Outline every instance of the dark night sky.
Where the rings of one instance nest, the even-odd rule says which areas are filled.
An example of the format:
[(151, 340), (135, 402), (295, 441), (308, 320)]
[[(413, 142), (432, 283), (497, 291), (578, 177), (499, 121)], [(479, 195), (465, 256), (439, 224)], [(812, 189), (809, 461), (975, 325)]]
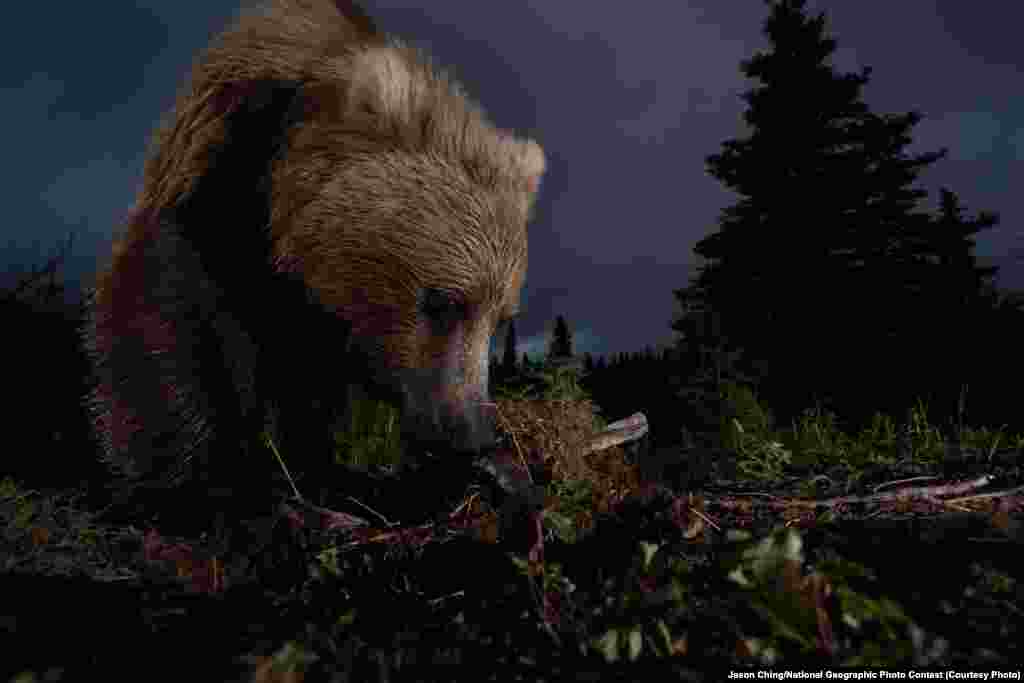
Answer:
[[(749, 86), (738, 71), (739, 62), (767, 44), (760, 31), (768, 9), (761, 1), (680, 0), (621, 3), (533, 0), (522, 2), (414, 2), (410, 0), (365, 0), (383, 28), (425, 47), (459, 76), (500, 125), (535, 136), (546, 149), (549, 165), (531, 238), (529, 274), (519, 332), (524, 351), (538, 351), (556, 313), (568, 316), (578, 351), (615, 352), (671, 341), (672, 289), (685, 286), (694, 263), (692, 245), (711, 230), (731, 195), (704, 171), (704, 157), (742, 131), (740, 93)], [(1, 242), (0, 271), (41, 262), (69, 232), (77, 233), (67, 275), (88, 281), (96, 263), (107, 256), (111, 234), (121, 224), (137, 190), (149, 134), (179, 88), (195, 54), (237, 12), (237, 0), (106, 2), (94, 3), (19, 2), (5, 9), (5, 36), (0, 48), (5, 128), (7, 238)], [(831, 34), (840, 41), (835, 63), (841, 71), (875, 67), (864, 97), (875, 112), (895, 114), (918, 108), (927, 118), (915, 129), (913, 153), (948, 147), (951, 153), (922, 176), (920, 185), (934, 193), (943, 184), (957, 192), (971, 214), (981, 209), (999, 211), (1003, 223), (980, 238), (978, 252), (983, 261), (1001, 266), (1000, 286), (1024, 289), (1024, 205), (1017, 186), (1024, 171), (1024, 50), (1020, 37), (1024, 4), (1005, 0), (861, 0), (857, 2), (810, 1), (811, 10), (826, 10)]]

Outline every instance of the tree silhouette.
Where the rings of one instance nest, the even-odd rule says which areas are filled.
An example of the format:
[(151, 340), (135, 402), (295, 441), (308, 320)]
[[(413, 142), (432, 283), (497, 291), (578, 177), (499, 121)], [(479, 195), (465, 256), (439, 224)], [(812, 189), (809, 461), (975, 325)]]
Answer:
[(584, 355), (583, 366), (585, 372), (589, 373), (594, 370), (595, 366), (594, 358), (590, 352), (586, 352)]
[[(741, 63), (742, 73), (761, 82), (742, 96), (749, 106), (743, 116), (751, 131), (745, 138), (725, 141), (720, 152), (706, 157), (708, 171), (740, 196), (737, 202), (722, 211), (718, 230), (700, 241), (694, 250), (706, 260), (689, 286), (674, 293), (687, 312), (673, 327), (691, 339), (680, 349), (692, 354), (710, 346), (722, 352), (743, 352), (738, 367), (754, 376), (782, 415), (791, 416), (815, 399), (843, 398), (846, 404), (873, 404), (883, 394), (894, 409), (908, 398), (892, 388), (894, 376), (910, 388), (921, 375), (919, 318), (907, 312), (928, 310), (936, 299), (931, 286), (947, 272), (928, 256), (942, 254), (967, 282), (965, 242), (954, 238), (957, 229), (985, 227), (990, 215), (945, 231), (935, 230), (936, 218), (918, 204), (928, 193), (912, 186), (923, 169), (944, 156), (945, 150), (912, 156), (906, 152), (912, 127), (922, 118), (916, 112), (894, 115), (872, 113), (860, 97), (871, 72), (867, 67), (858, 74), (838, 74), (829, 63), (837, 42), (825, 33), (825, 14), (807, 17), (804, 0), (767, 0), (771, 10), (763, 28), (772, 48)], [(709, 314), (716, 314), (716, 329), (709, 331)]]
[(558, 315), (556, 320), (551, 341), (549, 345), (548, 358), (569, 358), (573, 356), (572, 339), (572, 334), (563, 315)]
[[(915, 273), (913, 280), (922, 290), (915, 307), (905, 312), (910, 328), (918, 331), (917, 346), (926, 345), (936, 357), (943, 357), (943, 373), (925, 372), (918, 378), (920, 384), (936, 394), (947, 396), (958, 391), (961, 385), (978, 379), (982, 369), (980, 356), (985, 352), (979, 341), (983, 336), (978, 334), (993, 320), (992, 314), (997, 304), (993, 280), (999, 268), (979, 266), (974, 251), (974, 235), (998, 224), (999, 216), (990, 212), (980, 212), (975, 218), (968, 218), (957, 196), (950, 189), (942, 188), (940, 192), (940, 206), (925, 234), (915, 236), (910, 242), (903, 266), (906, 271)], [(941, 332), (935, 328), (940, 320)]]
[(81, 343), (80, 332), (84, 322), (83, 302), (73, 304), (68, 301), (61, 271), (72, 246), (73, 234), (59, 245), (55, 254), (41, 266), (29, 268), (19, 274), (11, 287), (0, 290), (0, 355), (6, 362), (4, 378), (8, 393), (3, 417), (11, 438), (28, 445), (24, 453), (11, 452), (5, 460), (4, 474), (37, 486), (97, 485), (94, 493), (101, 489), (106, 470), (100, 463), (97, 446), (92, 436), (83, 400), (91, 386), (88, 363)]
[(922, 251), (934, 255), (935, 263), (942, 270), (936, 269), (937, 289), (943, 292), (949, 305), (961, 308), (971, 307), (975, 302), (970, 299), (993, 289), (993, 279), (998, 271), (998, 267), (979, 267), (974, 252), (975, 244), (974, 235), (1000, 223), (996, 213), (982, 211), (973, 219), (966, 218), (959, 199), (954, 192), (944, 187), (940, 191), (940, 207), (930, 239), (922, 241)]
[(498, 356), (493, 355), (489, 357), (488, 371), (490, 380), (492, 387), (501, 381), (501, 364)]
[(536, 364), (531, 360), (525, 351), (522, 355), (521, 363), (520, 367), (523, 372), (527, 372), (532, 371), (536, 369)]
[(516, 354), (517, 338), (514, 320), (510, 320), (507, 325), (507, 330), (505, 339), (500, 371), (505, 378), (513, 376), (516, 372), (517, 358)]

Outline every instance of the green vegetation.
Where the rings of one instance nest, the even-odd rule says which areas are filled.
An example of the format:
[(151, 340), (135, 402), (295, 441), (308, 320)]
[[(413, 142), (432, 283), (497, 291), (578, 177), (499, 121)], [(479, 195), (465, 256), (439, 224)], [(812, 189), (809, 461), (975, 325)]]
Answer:
[[(443, 661), (456, 662), (483, 650), (526, 671), (599, 670), (604, 666), (662, 666), (666, 672), (699, 671), (710, 664), (809, 666), (1001, 666), (1020, 659), (1020, 566), (987, 552), (996, 542), (1020, 542), (1015, 526), (988, 497), (961, 503), (986, 522), (987, 545), (954, 533), (941, 537), (946, 566), (923, 565), (909, 573), (928, 572), (928, 599), (909, 599), (902, 576), (871, 547), (879, 532), (862, 526), (873, 515), (909, 510), (909, 499), (875, 502), (859, 514), (825, 503), (826, 514), (804, 515), (809, 497), (870, 494), (875, 483), (911, 472), (940, 475), (952, 450), (998, 471), (999, 457), (1020, 456), (1024, 436), (959, 426), (955, 442), (928, 422), (926, 407), (920, 402), (901, 426), (880, 415), (854, 438), (838, 430), (836, 416), (817, 407), (780, 430), (749, 389), (724, 384), (713, 482), (726, 470), (735, 472), (734, 492), (649, 499), (639, 495), (636, 467), (607, 452), (583, 457), (577, 470), (563, 465), (580, 422), (579, 407), (592, 416), (588, 434), (602, 428), (575, 369), (546, 367), (496, 388), (499, 404), (520, 449), (531, 452), (545, 444), (538, 458), (552, 474), (542, 522), (551, 535), (540, 568), (516, 553), (491, 554), (487, 543), (466, 547), (445, 561), (467, 590), (439, 593), (422, 567), (421, 551), (325, 538), (283, 590), (268, 581), (281, 570), (268, 567), (265, 588), (278, 595), (270, 612), (245, 613), (245, 620), (293, 614), (276, 625), (277, 641), (224, 640), (223, 657), (245, 671), (317, 673), (340, 665), (333, 648), (349, 648), (351, 668), (368, 658), (398, 675), (414, 652), (400, 644), (415, 631)], [(47, 494), (21, 489), (8, 479), (0, 487), (0, 517), (7, 551), (4, 570), (53, 576), (88, 575), (95, 580), (147, 585), (170, 570), (169, 594), (197, 585), (199, 565), (157, 562), (124, 547), (143, 544), (140, 532), (97, 523), (69, 494)], [(339, 445), (365, 464), (382, 461), (394, 433), (395, 415), (368, 402), (357, 410)], [(404, 616), (390, 640), (380, 641), (367, 630), (376, 620), (374, 612), (401, 604)], [(892, 540), (927, 561), (939, 539), (912, 532)], [(479, 584), (468, 578), (484, 557), (504, 568), (505, 578)], [(190, 614), (158, 611), (156, 632), (173, 631)], [(1002, 633), (998, 644), (957, 629), (964, 619), (978, 628)], [(534, 595), (543, 595), (543, 609), (527, 622), (511, 615), (532, 605)], [(773, 494), (774, 507), (741, 493), (752, 485)], [(503, 591), (516, 607), (491, 613), (485, 607)], [(380, 585), (385, 576), (400, 577), (405, 589)], [(919, 510), (918, 518), (940, 520), (947, 512)], [(453, 631), (443, 640), (425, 634), (440, 626)], [(498, 651), (490, 628), (507, 632)], [(543, 624), (549, 636), (540, 636), (529, 624)], [(435, 537), (435, 552), (452, 547)], [(751, 514), (770, 523), (750, 525)], [(543, 436), (532, 442), (527, 425)]]
[(399, 417), (397, 409), (388, 403), (361, 396), (350, 396), (348, 405), (349, 414), (340, 421), (335, 432), (338, 460), (343, 463), (362, 466), (381, 465), (395, 465), (401, 461), (403, 449), (398, 423)]

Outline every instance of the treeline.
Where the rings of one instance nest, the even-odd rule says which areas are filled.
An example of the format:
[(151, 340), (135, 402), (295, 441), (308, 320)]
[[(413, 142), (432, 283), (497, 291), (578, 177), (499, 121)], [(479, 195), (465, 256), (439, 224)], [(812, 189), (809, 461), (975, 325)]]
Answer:
[(83, 302), (68, 303), (60, 270), (73, 243), (70, 237), (46, 263), (22, 274), (13, 285), (0, 293), (0, 351), (5, 362), (5, 380), (6, 394), (2, 419), (9, 445), (0, 474), (61, 487), (102, 477), (103, 471), (97, 460), (97, 447), (92, 437), (83, 403), (87, 390), (88, 363), (81, 345), (79, 333), (84, 313)]
[(925, 400), (937, 415), (950, 416), (967, 390), (967, 410), (979, 421), (1007, 422), (1018, 414), (1009, 397), (1021, 373), (1020, 354), (1015, 352), (1024, 329), (1020, 300), (998, 292), (993, 284), (997, 268), (979, 266), (974, 255), (975, 235), (998, 224), (999, 216), (986, 211), (970, 217), (954, 191), (942, 188), (937, 211), (921, 206), (928, 193), (913, 186), (922, 170), (944, 157), (946, 150), (916, 155), (907, 153), (918, 112), (894, 115), (872, 113), (859, 95), (871, 73), (837, 74), (829, 62), (837, 42), (825, 33), (825, 16), (807, 17), (802, 0), (774, 2), (764, 29), (772, 48), (742, 63), (742, 73), (760, 83), (744, 94), (749, 135), (723, 143), (722, 151), (706, 158), (708, 172), (734, 192), (739, 200), (722, 211), (717, 230), (695, 245), (705, 263), (686, 288), (674, 292), (685, 313), (672, 327), (682, 335), (681, 350), (699, 365), (708, 363), (711, 351), (735, 351), (737, 367), (776, 411), (788, 417), (814, 402), (821, 402), (854, 422), (863, 422), (876, 410), (897, 415), (917, 399)]
[(998, 268), (979, 266), (974, 252), (976, 235), (999, 224), (999, 215), (983, 211), (971, 216), (953, 189), (941, 188), (937, 209), (926, 207), (927, 192), (914, 186), (921, 172), (944, 157), (945, 150), (915, 155), (906, 152), (921, 114), (876, 114), (860, 98), (872, 70), (839, 74), (830, 63), (837, 44), (826, 32), (825, 15), (807, 16), (804, 0), (769, 0), (770, 13), (763, 28), (771, 47), (742, 63), (741, 72), (758, 83), (744, 94), (747, 135), (723, 143), (721, 151), (706, 158), (707, 171), (735, 193), (737, 200), (722, 211), (716, 229), (695, 245), (702, 264), (686, 286), (674, 292), (683, 313), (670, 325), (679, 338), (671, 352), (646, 351), (586, 362), (584, 385), (612, 419), (641, 409), (648, 413), (656, 439), (675, 439), (678, 425), (693, 427), (722, 406), (701, 406), (699, 398), (720, 397), (723, 386), (748, 386), (784, 425), (812, 406), (833, 411), (848, 430), (859, 429), (878, 411), (901, 422), (918, 400), (924, 402), (934, 423), (960, 422), (973, 426), (1024, 428), (1014, 391), (1024, 375), (1020, 348), (1024, 335), (1024, 295), (999, 291), (994, 283)]
[(876, 410), (898, 417), (918, 398), (927, 402), (934, 416), (947, 419), (959, 411), (965, 391), (967, 416), (972, 422), (1005, 423), (1021, 419), (1011, 397), (1022, 370), (1019, 346), (1024, 328), (1021, 299), (995, 290), (996, 267), (979, 267), (974, 253), (975, 235), (998, 224), (999, 216), (988, 211), (969, 217), (954, 191), (942, 188), (937, 211), (921, 206), (928, 193), (913, 186), (922, 170), (944, 157), (945, 150), (913, 156), (906, 151), (921, 114), (880, 115), (870, 111), (860, 94), (872, 71), (839, 75), (829, 63), (838, 43), (825, 32), (825, 15), (806, 16), (803, 0), (774, 1), (764, 29), (772, 48), (742, 63), (741, 72), (760, 83), (744, 94), (749, 135), (723, 143), (721, 152), (706, 157), (707, 170), (739, 197), (721, 213), (718, 228), (694, 247), (705, 263), (686, 288), (674, 292), (685, 313), (672, 326), (681, 335), (680, 350), (693, 366), (705, 368), (724, 352), (732, 352), (729, 371), (738, 371), (782, 417), (788, 418), (817, 401), (855, 423), (864, 423)]

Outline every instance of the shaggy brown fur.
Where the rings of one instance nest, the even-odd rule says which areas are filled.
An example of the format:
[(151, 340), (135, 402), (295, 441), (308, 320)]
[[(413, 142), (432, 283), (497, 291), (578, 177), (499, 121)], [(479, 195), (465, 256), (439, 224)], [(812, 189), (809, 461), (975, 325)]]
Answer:
[(351, 382), (401, 405), (404, 432), (432, 450), (474, 451), (491, 445), (494, 432), (486, 409), (488, 344), (497, 324), (515, 312), (526, 266), (526, 225), (545, 162), (539, 146), (495, 129), (456, 84), (415, 51), (377, 33), (370, 18), (351, 3), (322, 0), (278, 0), (264, 10), (245, 15), (204, 53), (166, 125), (159, 131), (127, 233), (115, 246), (112, 267), (99, 275), (86, 342), (94, 362), (97, 383), (90, 402), (107, 459), (129, 482), (163, 489), (188, 481), (200, 483), (206, 497), (237, 495), (271, 460), (258, 435), (268, 428), (291, 461), (307, 457), (313, 473), (336, 406)]

